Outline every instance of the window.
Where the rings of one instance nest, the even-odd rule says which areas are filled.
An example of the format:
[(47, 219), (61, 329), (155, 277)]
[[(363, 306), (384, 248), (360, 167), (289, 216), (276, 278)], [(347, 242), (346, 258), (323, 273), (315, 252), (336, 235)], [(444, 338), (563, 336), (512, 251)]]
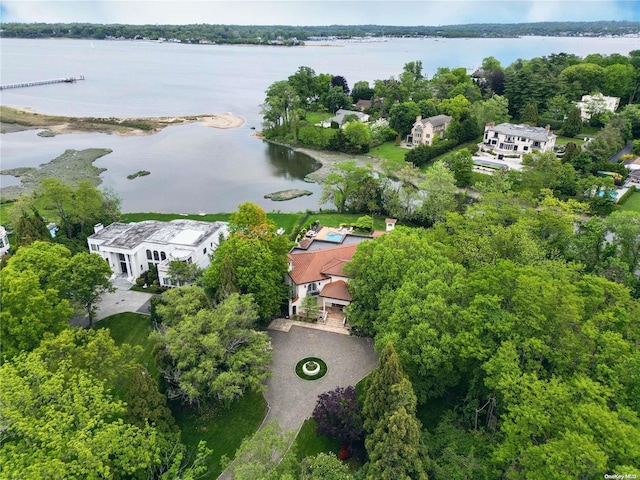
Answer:
[(146, 251), (146, 256), (148, 260), (151, 260), (152, 258), (152, 254), (150, 250), (148, 248)]
[(529, 147), (528, 146), (524, 146), (523, 149), (524, 151), (528, 151)]
[[(98, 251), (99, 249), (97, 245), (93, 244), (91, 244), (91, 250), (94, 251)], [(2, 241), (0, 238), (0, 247), (4, 246), (2, 245)]]
[(161, 250), (160, 255), (161, 260), (166, 260), (166, 255), (164, 251), (162, 251)]
[(154, 264), (152, 263), (148, 263), (148, 269), (151, 270), (153, 268)]
[(163, 285), (167, 286), (171, 285), (170, 284), (169, 280), (165, 277), (164, 279), (163, 277)]
[(192, 263), (192, 257), (190, 257), (187, 259), (187, 263)]
[(121, 253), (119, 254), (118, 255), (120, 261), (125, 261), (125, 255)]
[(153, 251), (153, 254), (154, 260), (159, 261), (159, 255), (158, 251)]
[(203, 250), (203, 254), (206, 254), (207, 253), (207, 249), (206, 246)]
[(541, 146), (540, 145), (540, 142), (536, 141), (534, 141), (534, 145), (532, 146), (537, 147)]

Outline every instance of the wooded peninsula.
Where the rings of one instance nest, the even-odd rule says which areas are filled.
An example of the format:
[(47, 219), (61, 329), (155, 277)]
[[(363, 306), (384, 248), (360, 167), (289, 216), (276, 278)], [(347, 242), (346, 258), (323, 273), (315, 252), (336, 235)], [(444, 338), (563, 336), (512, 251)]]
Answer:
[(597, 21), (593, 22), (548, 22), (505, 24), (484, 24), (429, 26), (347, 25), (313, 26), (294, 26), (220, 25), (202, 24), (180, 25), (138, 25), (71, 23), (8, 23), (3, 25), (0, 37), (9, 38), (56, 38), (170, 41), (195, 44), (247, 44), (302, 45), (305, 41), (330, 38), (337, 39), (393, 37), (493, 38), (528, 36), (585, 36), (590, 37), (640, 35), (640, 22), (624, 21)]

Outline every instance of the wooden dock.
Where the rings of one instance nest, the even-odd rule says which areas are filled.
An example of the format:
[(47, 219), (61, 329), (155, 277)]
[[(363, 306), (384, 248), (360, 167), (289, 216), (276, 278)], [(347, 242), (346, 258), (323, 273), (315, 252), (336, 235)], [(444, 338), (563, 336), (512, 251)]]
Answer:
[(85, 80), (84, 75), (77, 77), (71, 77), (55, 79), (40, 81), (38, 81), (0, 85), (0, 90), (15, 88), (19, 88), (37, 86), (52, 84), (63, 83), (74, 83), (80, 80)]

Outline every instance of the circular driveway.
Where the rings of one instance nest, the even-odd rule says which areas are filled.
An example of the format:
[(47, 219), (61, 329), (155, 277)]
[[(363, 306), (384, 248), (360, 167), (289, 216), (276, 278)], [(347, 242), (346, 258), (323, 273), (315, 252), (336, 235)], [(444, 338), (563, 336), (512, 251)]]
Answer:
[[(355, 337), (303, 327), (292, 326), (288, 332), (269, 330), (273, 349), (272, 377), (266, 381), (267, 389), (264, 395), (270, 407), (264, 422), (276, 418), (284, 431), (299, 429), (306, 418), (310, 417), (316, 404), (318, 395), (339, 387), (354, 386), (377, 366), (378, 356), (374, 351), (372, 339)], [(306, 357), (318, 357), (325, 361), (328, 367), (327, 374), (319, 380), (310, 381), (299, 378), (295, 372), (296, 363)]]

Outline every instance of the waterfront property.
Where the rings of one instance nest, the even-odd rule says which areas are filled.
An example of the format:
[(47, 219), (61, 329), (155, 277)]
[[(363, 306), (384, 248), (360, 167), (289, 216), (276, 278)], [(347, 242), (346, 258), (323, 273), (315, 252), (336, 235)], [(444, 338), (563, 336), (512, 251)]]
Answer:
[(407, 137), (407, 143), (413, 144), (413, 146), (424, 145), (431, 145), (436, 137), (442, 138), (447, 128), (452, 121), (452, 117), (445, 115), (438, 115), (423, 119), (418, 115), (410, 133)]
[(553, 150), (557, 136), (552, 133), (548, 125), (544, 128), (520, 124), (516, 125), (508, 123), (502, 123), (496, 126), (494, 122), (486, 123), (483, 140), (483, 143), (479, 144), (480, 148), (495, 153), (500, 161), (504, 156), (519, 157), (537, 150), (543, 152), (548, 152)]
[(165, 286), (171, 286), (171, 281), (167, 278), (170, 261), (181, 261), (195, 264), (201, 268), (206, 268), (210, 262), (210, 255), (218, 246), (222, 238), (228, 237), (228, 227), (226, 222), (207, 222), (183, 219), (166, 222), (151, 220), (126, 224), (117, 222), (105, 227), (101, 224), (94, 226), (94, 233), (87, 239), (90, 251), (101, 255), (109, 264), (114, 274), (125, 276), (131, 282), (153, 267), (157, 267), (159, 284)]
[(367, 122), (369, 119), (369, 115), (366, 114), (359, 111), (355, 111), (342, 109), (338, 109), (335, 114), (335, 116), (329, 119), (325, 120), (320, 123), (320, 126), (327, 128), (331, 127), (331, 123), (337, 123), (341, 128), (344, 124), (345, 117), (353, 115), (357, 117), (359, 122)]
[(368, 241), (394, 229), (396, 223), (396, 219), (385, 219), (386, 231), (375, 231), (370, 235), (357, 235), (352, 233), (353, 229), (341, 228), (318, 227), (317, 230), (310, 230), (300, 242), (290, 250), (288, 255), (289, 271), (284, 281), (291, 289), (291, 298), (289, 302), (289, 316), (300, 315), (308, 305), (305, 301), (306, 296), (316, 297), (319, 310), (318, 318), (325, 323), (346, 326), (346, 318), (343, 312), (344, 306), (350, 305), (349, 279), (342, 269), (352, 258), (358, 245), (364, 241)]

